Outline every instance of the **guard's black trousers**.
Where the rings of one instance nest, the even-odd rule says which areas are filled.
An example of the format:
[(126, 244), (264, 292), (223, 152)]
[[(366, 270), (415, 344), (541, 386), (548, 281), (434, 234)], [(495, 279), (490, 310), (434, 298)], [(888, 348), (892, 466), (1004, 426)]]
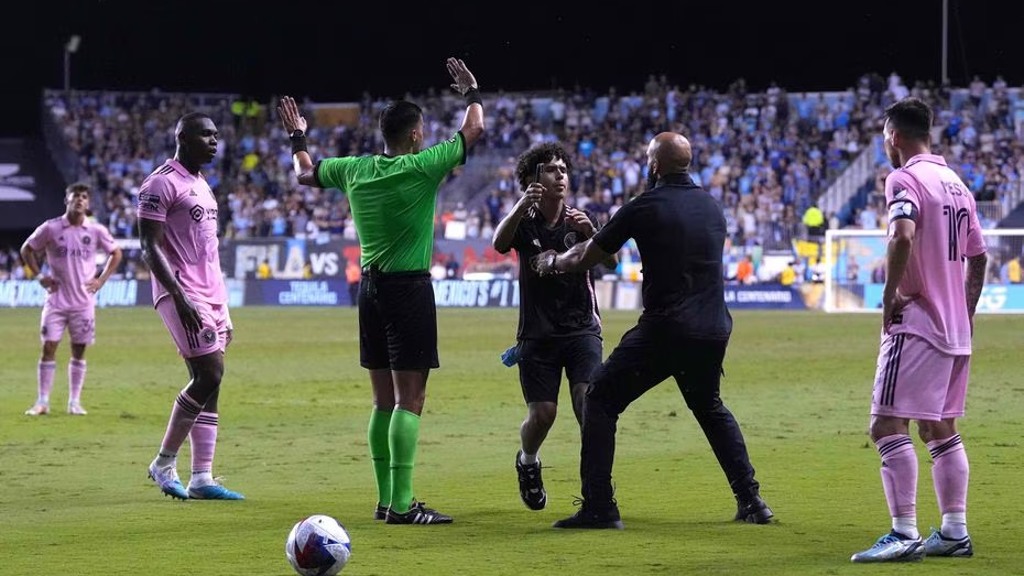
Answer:
[(757, 495), (759, 489), (739, 424), (720, 399), (722, 365), (728, 343), (727, 339), (696, 339), (679, 335), (673, 324), (643, 321), (626, 333), (608, 358), (595, 373), (584, 403), (581, 460), (582, 495), (587, 505), (598, 509), (611, 504), (613, 493), (611, 478), (615, 449), (615, 438), (618, 416), (635, 400), (670, 376), (674, 378), (688, 407), (701, 427), (734, 493), (741, 502)]

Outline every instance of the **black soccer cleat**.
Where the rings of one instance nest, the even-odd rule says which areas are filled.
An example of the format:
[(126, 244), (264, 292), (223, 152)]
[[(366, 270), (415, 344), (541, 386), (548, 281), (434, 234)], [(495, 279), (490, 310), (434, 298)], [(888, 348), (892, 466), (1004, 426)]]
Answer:
[(376, 521), (385, 520), (387, 515), (388, 507), (384, 506), (377, 502), (374, 513), (373, 518)]
[(737, 512), (734, 518), (735, 521), (759, 524), (766, 524), (771, 523), (774, 513), (760, 496), (754, 496), (751, 500), (737, 501)]
[(610, 505), (599, 509), (588, 506), (586, 502), (581, 499), (575, 499), (574, 504), (580, 505), (580, 509), (573, 515), (555, 522), (552, 528), (565, 529), (624, 529), (616, 502), (613, 500)]
[(436, 524), (449, 524), (453, 522), (453, 518), (441, 513), (436, 510), (428, 508), (421, 502), (413, 502), (409, 511), (405, 513), (398, 513), (389, 508), (386, 513), (385, 524), (417, 524), (421, 525)]
[(523, 450), (519, 450), (516, 455), (515, 466), (518, 475), (519, 489), (521, 498), (524, 504), (531, 510), (541, 510), (546, 506), (547, 496), (543, 484), (541, 472), (541, 463), (538, 461), (532, 464), (522, 464), (520, 458)]

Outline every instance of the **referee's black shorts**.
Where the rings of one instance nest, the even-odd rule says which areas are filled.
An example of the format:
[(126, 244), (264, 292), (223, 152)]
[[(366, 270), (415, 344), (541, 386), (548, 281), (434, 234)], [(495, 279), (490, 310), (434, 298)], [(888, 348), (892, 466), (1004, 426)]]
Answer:
[(369, 369), (419, 370), (439, 367), (437, 344), (437, 323), (434, 293), (429, 273), (425, 271), (386, 273), (364, 268), (360, 284), (359, 301), (360, 357), (362, 367)]

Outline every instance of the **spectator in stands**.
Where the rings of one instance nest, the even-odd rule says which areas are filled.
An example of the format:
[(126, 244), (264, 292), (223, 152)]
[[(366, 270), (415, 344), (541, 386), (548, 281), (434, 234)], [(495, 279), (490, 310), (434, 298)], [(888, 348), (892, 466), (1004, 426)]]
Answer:
[(746, 254), (738, 264), (734, 280), (741, 284), (750, 284), (756, 282), (753, 258), (750, 254)]
[(263, 259), (258, 266), (256, 273), (256, 279), (262, 280), (271, 279), (273, 275), (268, 259)]
[(824, 237), (826, 226), (824, 215), (817, 204), (811, 204), (803, 214), (802, 221), (807, 230), (808, 236), (812, 238), (820, 238)]
[(346, 264), (345, 273), (351, 307), (357, 307), (358, 303), (358, 298), (359, 286), (361, 279), (361, 269), (358, 261), (354, 258), (349, 258)]
[(1012, 256), (1003, 266), (1005, 273), (1000, 275), (1005, 279), (1004, 282), (1010, 284), (1014, 284), (1021, 283), (1024, 278), (1022, 274), (1022, 269), (1020, 256)]
[[(65, 190), (65, 215), (45, 221), (38, 226), (21, 247), (21, 260), (48, 293), (42, 310), (41, 329), (42, 350), (37, 369), (37, 400), (24, 414), (31, 416), (46, 415), (50, 410), (50, 397), (56, 369), (55, 354), (66, 329), (69, 334), (71, 353), (67, 368), (69, 387), (67, 413), (74, 415), (86, 415), (80, 399), (86, 376), (85, 349), (94, 343), (96, 295), (117, 268), (122, 258), (122, 251), (105, 226), (88, 218), (91, 195), (90, 185), (75, 182)], [(102, 272), (96, 277), (96, 259), (99, 251), (107, 254)], [(45, 273), (37, 256), (43, 252), (49, 273)]]
[(789, 261), (784, 269), (779, 274), (778, 280), (781, 285), (787, 287), (791, 286), (796, 282), (797, 278), (796, 261)]
[(414, 499), (412, 476), (429, 371), (439, 366), (437, 351), (437, 327), (434, 294), (429, 274), (433, 247), (434, 217), (439, 186), (452, 170), (464, 162), (468, 151), (484, 134), (483, 108), (475, 77), (460, 59), (449, 58), (446, 64), (456, 90), (466, 99), (462, 124), (455, 136), (429, 148), (422, 148), (427, 132), (423, 109), (409, 101), (392, 102), (381, 112), (379, 125), (384, 141), (383, 154), (321, 158), (315, 165), (307, 149), (307, 123), (293, 98), (283, 97), (278, 110), (285, 130), (291, 135), (293, 168), (301, 185), (344, 190), (350, 202), (361, 249), (362, 280), (359, 298), (360, 362), (369, 372), (374, 404), (368, 431), (370, 452), (378, 488), (378, 501), (373, 517), (391, 524), (451, 524), (452, 518)]
[(454, 253), (449, 253), (445, 266), (447, 279), (456, 279), (459, 277), (460, 265), (459, 261)]

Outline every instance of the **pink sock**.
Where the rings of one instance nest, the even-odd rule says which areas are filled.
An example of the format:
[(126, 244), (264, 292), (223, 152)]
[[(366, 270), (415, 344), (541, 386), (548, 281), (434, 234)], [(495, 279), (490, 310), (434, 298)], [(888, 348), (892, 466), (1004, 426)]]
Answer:
[(69, 391), (69, 403), (79, 402), (81, 393), (84, 383), (86, 372), (86, 362), (83, 358), (82, 360), (70, 359), (68, 365)]
[(192, 468), (192, 475), (205, 473), (212, 474), (212, 464), (214, 456), (218, 431), (218, 414), (204, 411), (199, 414), (189, 434), (191, 448)]
[(176, 398), (161, 446), (161, 454), (168, 455), (176, 455), (182, 444), (192, 428), (201, 410), (201, 406), (189, 397), (183, 389)]
[(933, 461), (932, 469), (933, 483), (941, 514), (966, 512), (966, 505), (969, 475), (969, 464), (959, 433), (949, 438), (931, 441), (927, 445)]
[(56, 364), (54, 361), (40, 361), (38, 364), (37, 378), (38, 394), (38, 401), (45, 404), (49, 404), (49, 397), (52, 390), (54, 379)]
[(916, 494), (918, 474), (918, 462), (913, 443), (908, 434), (897, 434), (878, 439), (875, 443), (882, 460), (881, 477), (890, 513), (893, 518), (912, 518), (916, 520)]

